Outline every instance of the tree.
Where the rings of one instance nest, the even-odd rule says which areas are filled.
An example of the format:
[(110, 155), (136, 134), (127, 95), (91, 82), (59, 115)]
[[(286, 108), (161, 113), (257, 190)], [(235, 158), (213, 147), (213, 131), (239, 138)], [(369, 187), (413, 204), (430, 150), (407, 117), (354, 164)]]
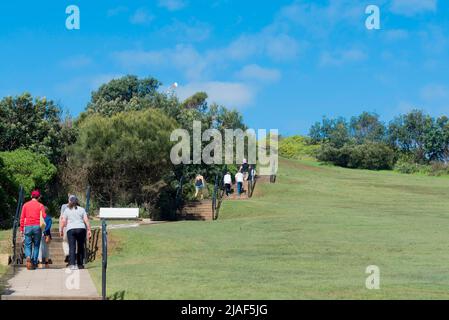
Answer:
[(0, 102), (0, 151), (11, 151), (22, 148), (30, 149), (32, 151), (46, 156), (54, 165), (62, 160), (65, 146), (73, 142), (75, 135), (68, 119), (66, 122), (61, 119), (61, 110), (54, 102), (45, 98), (39, 98), (33, 99), (29, 93), (25, 93), (20, 96), (14, 97), (5, 97)]
[(0, 157), (0, 229), (5, 229), (10, 227), (13, 219), (14, 213), (14, 205), (16, 204), (15, 197), (17, 197), (18, 187), (11, 178), (5, 167), (4, 160)]
[[(433, 120), (429, 115), (425, 115), (421, 110), (414, 110), (413, 111), (395, 118), (389, 125), (388, 131), (390, 144), (405, 153), (413, 154), (417, 162), (428, 162), (429, 150), (426, 150), (426, 138), (429, 133), (433, 131)], [(433, 143), (428, 142), (428, 147)]]
[(125, 112), (109, 117), (94, 115), (86, 119), (80, 124), (78, 141), (68, 149), (69, 168), (64, 172), (65, 180), (70, 184), (76, 185), (78, 190), (84, 190), (85, 186), (89, 184), (101, 204), (111, 206), (135, 203), (149, 208), (157, 204), (160, 191), (167, 185), (167, 177), (171, 175), (173, 171), (170, 161), (170, 152), (171, 148), (170, 135), (172, 131), (176, 126), (176, 122), (163, 114), (160, 110), (150, 109), (151, 110)]
[(182, 107), (184, 108), (191, 109), (196, 109), (203, 112), (206, 111), (207, 107), (207, 101), (208, 95), (204, 92), (199, 92), (197, 93), (196, 93), (192, 96), (188, 98), (182, 103)]
[(313, 125), (310, 131), (309, 135), (311, 138), (313, 144), (319, 143), (326, 142), (335, 147), (339, 148), (341, 147), (350, 141), (349, 128), (347, 121), (342, 117), (335, 119), (329, 119), (323, 116), (322, 123), (318, 122)]
[(386, 129), (384, 124), (379, 120), (379, 115), (372, 113), (364, 112), (358, 116), (352, 117), (350, 123), (350, 134), (355, 140), (357, 144), (363, 144), (369, 142), (381, 142), (385, 140)]
[(157, 105), (157, 103), (161, 98), (161, 94), (157, 91), (161, 84), (159, 81), (151, 77), (147, 78), (139, 79), (135, 76), (129, 75), (118, 79), (114, 79), (107, 83), (102, 85), (98, 90), (93, 92), (91, 99), (86, 109), (87, 114), (97, 113), (106, 116), (112, 116), (120, 112), (144, 110)]
[(20, 149), (15, 151), (5, 152), (0, 152), (0, 158), (2, 161), (4, 166), (3, 170), (7, 177), (17, 186), (22, 185), (25, 191), (28, 195), (34, 188), (43, 189), (53, 179), (57, 171), (56, 167), (44, 156), (30, 151), (28, 150)]

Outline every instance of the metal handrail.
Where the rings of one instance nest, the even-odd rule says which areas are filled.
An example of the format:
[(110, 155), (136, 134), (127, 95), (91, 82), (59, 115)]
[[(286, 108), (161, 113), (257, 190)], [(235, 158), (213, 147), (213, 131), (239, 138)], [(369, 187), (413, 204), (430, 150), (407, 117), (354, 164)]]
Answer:
[(16, 212), (14, 217), (12, 233), (12, 249), (13, 247), (12, 264), (14, 265), (18, 264), (19, 257), (17, 255), (17, 229), (19, 228), (20, 224), (19, 218), (23, 204), (24, 198), (24, 191), (23, 186), (20, 186), (19, 190), (19, 194), (17, 203)]
[(181, 204), (182, 192), (183, 190), (184, 176), (181, 176), (180, 181), (179, 179), (179, 184), (177, 189), (175, 201), (175, 209), (178, 210)]
[(216, 216), (217, 210), (217, 202), (218, 184), (218, 176), (217, 174), (215, 178), (214, 189), (212, 199), (212, 208), (213, 220), (216, 220), (217, 214)]
[(252, 173), (248, 182), (248, 197), (251, 198), (253, 194), (255, 188), (256, 180), (254, 175)]

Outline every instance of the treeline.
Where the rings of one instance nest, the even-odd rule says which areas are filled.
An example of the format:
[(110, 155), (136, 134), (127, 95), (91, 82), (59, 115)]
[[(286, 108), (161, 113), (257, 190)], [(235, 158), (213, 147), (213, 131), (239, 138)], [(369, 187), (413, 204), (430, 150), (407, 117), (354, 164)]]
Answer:
[(342, 117), (335, 119), (324, 118), (312, 126), (309, 133), (310, 143), (320, 145), (316, 153), (317, 160), (334, 164), (343, 167), (378, 170), (387, 169), (394, 169), (406, 173), (411, 173), (422, 170), (432, 174), (440, 174), (448, 172), (446, 164), (449, 159), (449, 118), (445, 116), (435, 118), (419, 110), (414, 110), (406, 114), (400, 115), (387, 124), (381, 121), (377, 114), (365, 112), (348, 120)]
[[(85, 110), (75, 119), (64, 115), (59, 107), (53, 101), (42, 98), (34, 98), (28, 93), (15, 97), (6, 97), (0, 101), (0, 227), (8, 227), (11, 223), (19, 185), (24, 186), (27, 195), (34, 188), (42, 189), (44, 196), (44, 201), (57, 216), (59, 206), (67, 200), (67, 193), (77, 193), (82, 200), (87, 186), (91, 186), (93, 209), (103, 206), (139, 206), (144, 214), (166, 219), (172, 217), (174, 199), (179, 179), (183, 176), (187, 182), (200, 172), (211, 182), (216, 174), (221, 173), (222, 167), (201, 165), (173, 166), (170, 161), (170, 133), (177, 128), (183, 128), (191, 132), (193, 120), (201, 121), (204, 128), (215, 128), (223, 132), (225, 128), (246, 129), (241, 114), (218, 105), (207, 105), (207, 93), (199, 92), (182, 102), (172, 94), (160, 92), (161, 83), (152, 77), (141, 79), (134, 76), (126, 76), (103, 85), (93, 93)], [(193, 187), (187, 184), (186, 192)]]

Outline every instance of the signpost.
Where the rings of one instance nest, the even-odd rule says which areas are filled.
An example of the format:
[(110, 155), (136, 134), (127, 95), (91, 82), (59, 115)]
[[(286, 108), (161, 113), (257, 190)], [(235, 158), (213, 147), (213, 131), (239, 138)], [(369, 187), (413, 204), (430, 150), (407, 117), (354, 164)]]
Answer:
[(100, 208), (100, 218), (102, 222), (102, 299), (106, 301), (106, 283), (107, 261), (107, 254), (108, 248), (107, 241), (107, 226), (106, 219), (137, 219), (139, 215), (139, 208)]

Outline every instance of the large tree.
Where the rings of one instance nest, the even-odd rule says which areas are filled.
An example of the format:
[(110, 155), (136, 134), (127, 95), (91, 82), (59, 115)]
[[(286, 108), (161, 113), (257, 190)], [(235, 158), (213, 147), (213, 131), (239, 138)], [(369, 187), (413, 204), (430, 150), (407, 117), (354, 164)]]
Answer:
[(380, 142), (385, 141), (386, 134), (386, 130), (385, 126), (379, 119), (379, 115), (374, 113), (364, 112), (358, 116), (352, 117), (350, 123), (350, 132), (351, 136), (355, 139), (357, 144), (363, 144), (369, 142)]
[(109, 117), (94, 115), (84, 120), (79, 127), (79, 137), (76, 143), (70, 147), (68, 152), (69, 164), (64, 174), (67, 184), (76, 185), (78, 190), (83, 190), (87, 184), (91, 185), (97, 200), (104, 205), (126, 205), (133, 203), (150, 207), (156, 203), (160, 191), (167, 183), (166, 177), (172, 174), (172, 166), (170, 160), (170, 152), (171, 148), (170, 135), (172, 130), (176, 128), (176, 123), (158, 110), (150, 109), (151, 110), (125, 112)]
[(52, 101), (45, 98), (38, 98), (34, 99), (29, 93), (25, 93), (19, 96), (3, 98), (0, 102), (0, 151), (11, 151), (22, 148), (29, 149), (45, 156), (54, 164), (59, 163), (62, 159), (65, 146), (73, 141), (75, 137), (70, 121), (63, 121), (61, 118), (62, 113), (60, 108)]
[(102, 85), (99, 89), (93, 92), (91, 99), (86, 109), (88, 114), (96, 113), (106, 116), (111, 116), (120, 112), (143, 110), (152, 107), (160, 106), (164, 98), (161, 94), (157, 91), (161, 84), (159, 81), (151, 77), (140, 79), (135, 76), (129, 75), (118, 79), (114, 79), (107, 83)]
[[(431, 135), (435, 136), (434, 128), (434, 119), (420, 110), (414, 110), (406, 114), (398, 116), (394, 120), (390, 122), (388, 130), (390, 143), (401, 151), (405, 153), (413, 154), (417, 162), (427, 162), (432, 155), (433, 151), (426, 149), (426, 141)], [(435, 142), (431, 143), (427, 140), (427, 147), (435, 148)]]

